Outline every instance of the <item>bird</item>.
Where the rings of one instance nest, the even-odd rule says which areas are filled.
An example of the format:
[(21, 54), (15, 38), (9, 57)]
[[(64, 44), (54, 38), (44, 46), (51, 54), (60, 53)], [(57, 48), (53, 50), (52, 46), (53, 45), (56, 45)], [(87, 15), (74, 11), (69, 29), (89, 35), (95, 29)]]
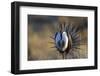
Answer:
[(78, 29), (77, 28), (72, 26), (73, 25), (66, 25), (66, 23), (63, 24), (60, 24), (59, 27), (59, 31), (56, 31), (56, 32), (52, 38), (53, 38), (55, 46), (53, 47), (57, 48), (57, 51), (61, 54), (63, 59), (65, 59), (67, 54), (71, 51), (69, 50), (76, 49), (81, 49), (77, 47), (79, 46), (77, 45), (80, 45), (80, 40), (81, 42), (80, 37), (78, 33)]

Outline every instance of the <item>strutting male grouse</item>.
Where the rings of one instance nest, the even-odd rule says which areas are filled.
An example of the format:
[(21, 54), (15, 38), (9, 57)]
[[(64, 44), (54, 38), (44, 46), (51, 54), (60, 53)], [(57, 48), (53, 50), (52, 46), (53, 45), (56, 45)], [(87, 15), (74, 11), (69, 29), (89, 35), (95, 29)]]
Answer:
[(76, 46), (80, 45), (80, 37), (78, 33), (77, 34), (78, 30), (78, 29), (69, 25), (66, 26), (64, 22), (63, 26), (61, 23), (59, 26), (59, 31), (56, 32), (53, 38), (55, 43), (55, 47), (56, 47), (60, 54), (62, 54), (63, 59), (65, 59), (67, 54), (68, 54), (71, 49), (81, 49)]

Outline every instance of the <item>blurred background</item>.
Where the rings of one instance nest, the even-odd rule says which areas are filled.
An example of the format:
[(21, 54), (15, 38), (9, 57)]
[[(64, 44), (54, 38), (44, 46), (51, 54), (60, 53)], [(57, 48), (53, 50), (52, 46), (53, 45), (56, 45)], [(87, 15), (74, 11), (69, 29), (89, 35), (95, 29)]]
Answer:
[(87, 31), (88, 25), (88, 18), (86, 17), (73, 17), (69, 16), (71, 17), (67, 16), (52, 16), (36, 15), (28, 15), (28, 60), (49, 60), (62, 59), (61, 53), (60, 55), (56, 48), (50, 48), (52, 47), (56, 46), (55, 45), (49, 42), (54, 42), (54, 41), (51, 37), (50, 39), (51, 35), (53, 37), (55, 33), (56, 31), (57, 33), (57, 29), (59, 24), (60, 23), (64, 24), (62, 23), (66, 22), (66, 27), (68, 24), (72, 24), (69, 26), (73, 26), (78, 27), (78, 31), (80, 31), (79, 35), (80, 33), (81, 43), (84, 45), (79, 45), (78, 47), (82, 49), (79, 49), (72, 51), (67, 54), (66, 59), (72, 59), (87, 58), (88, 56), (87, 40), (88, 30)]

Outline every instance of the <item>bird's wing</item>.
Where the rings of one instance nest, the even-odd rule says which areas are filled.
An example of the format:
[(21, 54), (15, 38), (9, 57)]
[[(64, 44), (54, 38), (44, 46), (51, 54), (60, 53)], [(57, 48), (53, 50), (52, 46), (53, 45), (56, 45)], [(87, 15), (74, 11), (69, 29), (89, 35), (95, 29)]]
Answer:
[(61, 39), (61, 33), (59, 32), (58, 31), (55, 35), (55, 43), (57, 48), (60, 48), (58, 42), (59, 44), (59, 42)]

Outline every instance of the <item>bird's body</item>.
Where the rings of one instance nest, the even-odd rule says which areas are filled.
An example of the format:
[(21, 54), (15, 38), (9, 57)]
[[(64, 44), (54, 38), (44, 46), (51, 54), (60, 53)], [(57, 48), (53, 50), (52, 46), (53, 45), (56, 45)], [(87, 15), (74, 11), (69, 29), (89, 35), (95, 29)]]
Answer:
[(63, 31), (64, 32), (57, 32), (55, 35), (55, 41), (56, 47), (60, 53), (65, 54), (63, 53), (68, 54), (68, 53), (71, 48), (71, 44), (72, 46), (71, 42), (72, 44), (71, 37), (67, 32)]
[[(74, 48), (75, 50), (77, 47), (77, 45), (79, 45), (80, 41), (80, 38), (76, 31), (77, 31), (76, 28), (72, 27), (74, 28), (69, 28), (69, 26), (65, 27), (65, 23), (64, 25), (64, 27), (63, 29), (61, 24), (60, 26), (60, 30), (59, 31), (55, 33), (54, 38), (53, 37), (55, 44), (56, 49), (57, 47), (57, 52), (58, 50), (60, 54), (62, 54), (63, 59), (65, 59), (67, 54), (68, 54), (70, 50)], [(79, 42), (77, 42), (78, 40)], [(74, 30), (73, 31), (73, 29), (74, 29)], [(76, 44), (76, 43), (77, 43), (77, 44)]]
[(60, 52), (64, 52), (67, 47), (68, 47), (68, 37), (66, 33), (67, 32), (57, 32), (55, 36), (55, 40), (56, 46)]

